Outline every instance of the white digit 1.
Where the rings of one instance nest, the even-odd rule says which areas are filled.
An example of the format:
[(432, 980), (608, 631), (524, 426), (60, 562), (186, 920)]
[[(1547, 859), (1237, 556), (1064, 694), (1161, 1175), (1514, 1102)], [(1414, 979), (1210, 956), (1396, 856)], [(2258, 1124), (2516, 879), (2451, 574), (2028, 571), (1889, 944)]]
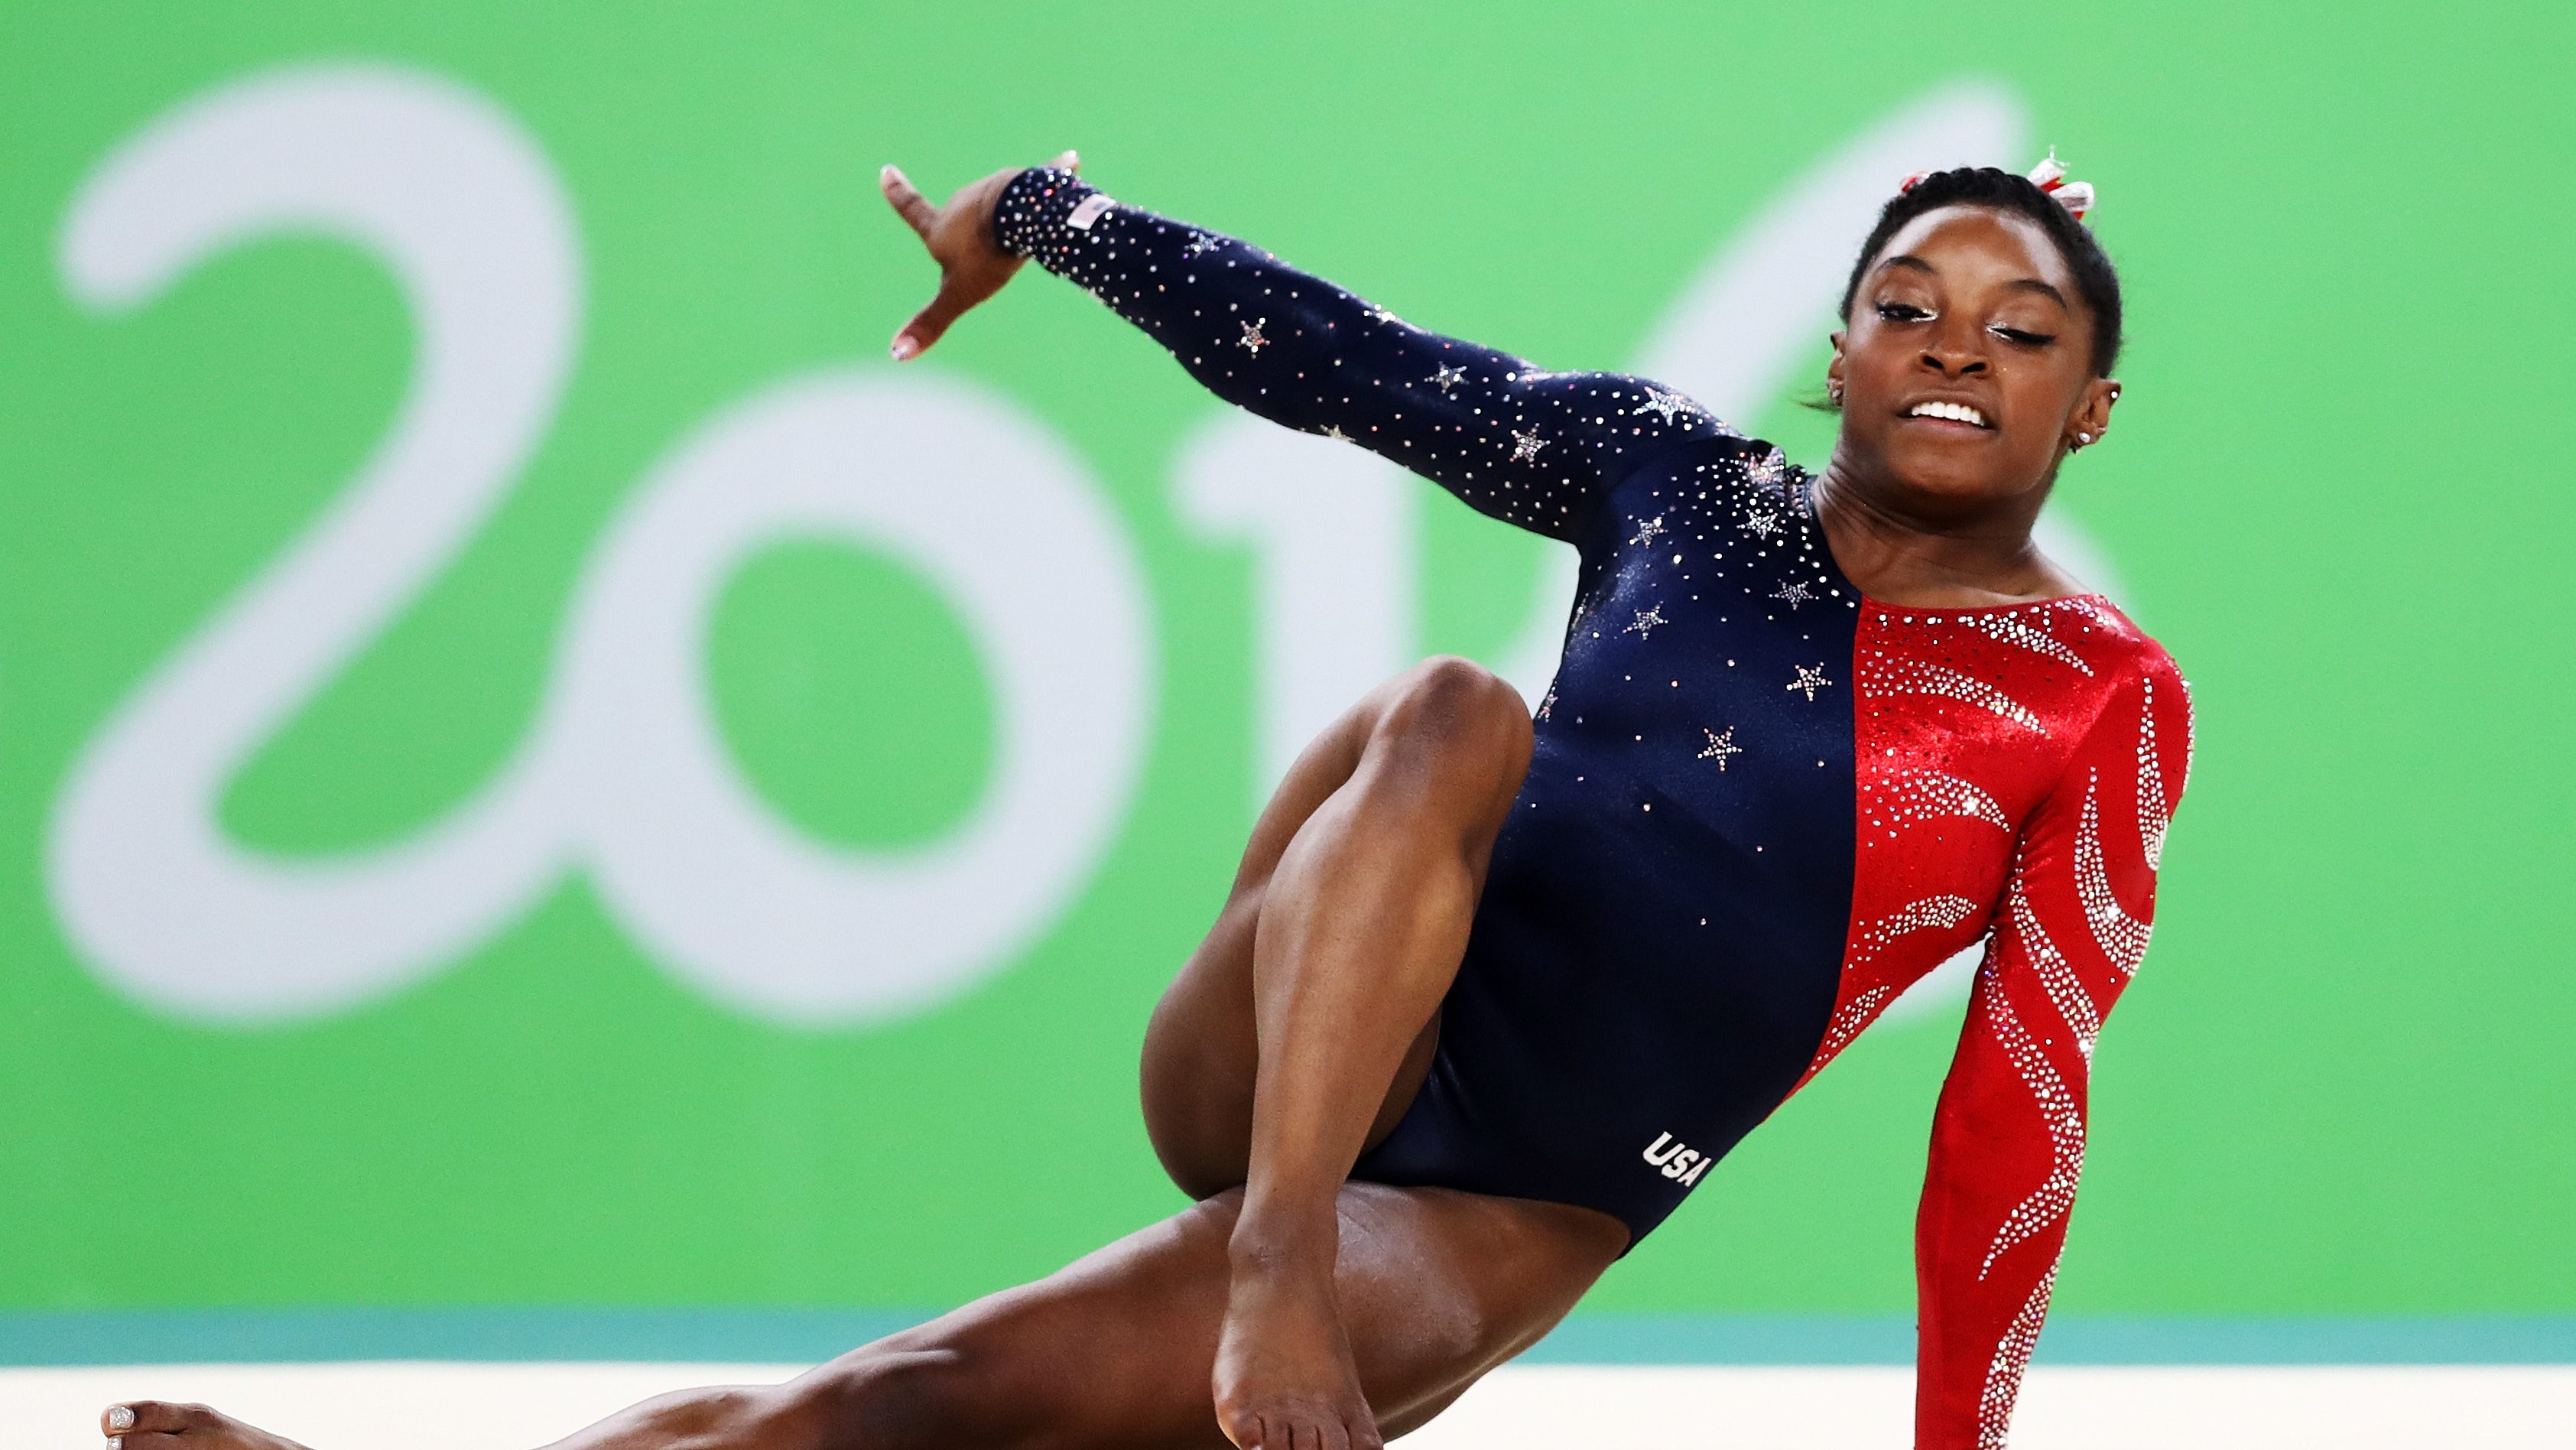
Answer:
[(412, 73), (364, 66), (282, 71), (224, 88), (166, 115), (107, 159), (74, 199), (60, 242), (60, 266), (74, 296), (95, 308), (139, 307), (218, 252), (275, 233), (321, 234), (364, 248), (397, 278), (418, 331), (413, 381), (393, 426), (344, 495), (120, 705), (76, 761), (54, 809), (47, 863), (51, 898), (74, 947), (111, 983), (152, 1006), (199, 1019), (303, 1016), (387, 991), (452, 959), (547, 885), (566, 845), (542, 762), (524, 753), (481, 791), (416, 838), (356, 855), (289, 862), (253, 856), (225, 837), (215, 815), (224, 782), (442, 570), (500, 499), (551, 416), (575, 346), (581, 279), (570, 210), (546, 162), (505, 115), (471, 92)]
[[(47, 853), (49, 892), (75, 950), (112, 985), (158, 1009), (199, 1020), (292, 1020), (366, 1001), (442, 967), (506, 922), (579, 859), (598, 874), (604, 899), (657, 963), (731, 1006), (781, 1022), (841, 1025), (916, 1009), (1004, 964), (1050, 926), (1081, 885), (1131, 800), (1149, 724), (1152, 649), (1140, 573), (1094, 484), (1051, 435), (1002, 398), (954, 385), (839, 373), (788, 383), (722, 413), (653, 473), (587, 559), (537, 728), (490, 784), (416, 838), (350, 856), (282, 862), (246, 853), (221, 833), (215, 806), (230, 775), (434, 579), (502, 496), (549, 418), (571, 359), (580, 278), (570, 210), (537, 148), (489, 103), (445, 83), (380, 67), (283, 72), (227, 88), (167, 116), (109, 159), (73, 204), (61, 250), (73, 291), (94, 306), (139, 306), (211, 254), (268, 233), (317, 231), (365, 246), (401, 280), (422, 337), (415, 383), (393, 430), (343, 498), (123, 703), (77, 759), (56, 804)], [(903, 853), (839, 852), (797, 836), (738, 775), (710, 718), (703, 678), (705, 612), (731, 570), (770, 540), (815, 533), (881, 549), (926, 573), (970, 628), (1000, 704), (998, 759), (980, 802), (950, 839)]]
[(1231, 409), (1208, 423), (1185, 445), (1176, 463), (1174, 498), (1180, 516), (1207, 538), (1253, 545), (1255, 796), (1264, 801), (1305, 745), (1366, 692), (1409, 663), (1418, 647), (1416, 615), (1420, 504), (1416, 481), (1403, 470), (1355, 447), (1275, 426)]
[[(1182, 448), (1175, 465), (1174, 496), (1178, 512), (1204, 537), (1254, 546), (1255, 801), (1264, 801), (1308, 742), (1367, 691), (1420, 657), (1421, 485), (1401, 468), (1347, 444), (1281, 428), (1233, 410), (1210, 421)], [(1533, 603), (1519, 631), (1490, 662), (1534, 707), (1555, 673), (1580, 559), (1571, 548), (1548, 543), (1534, 585)]]

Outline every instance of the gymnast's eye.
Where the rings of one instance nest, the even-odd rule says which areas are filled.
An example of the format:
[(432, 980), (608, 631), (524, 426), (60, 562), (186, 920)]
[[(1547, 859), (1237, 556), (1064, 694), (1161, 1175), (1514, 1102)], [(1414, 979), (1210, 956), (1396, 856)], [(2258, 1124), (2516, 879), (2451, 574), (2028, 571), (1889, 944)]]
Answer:
[(2020, 346), (2037, 348), (2047, 346), (2056, 340), (2055, 334), (2033, 332), (1996, 323), (1988, 329), (1993, 335)]
[(1889, 301), (1883, 301), (1876, 304), (1876, 312), (1881, 319), (1892, 322), (1915, 322), (1932, 320), (1936, 314), (1925, 308), (1909, 303)]

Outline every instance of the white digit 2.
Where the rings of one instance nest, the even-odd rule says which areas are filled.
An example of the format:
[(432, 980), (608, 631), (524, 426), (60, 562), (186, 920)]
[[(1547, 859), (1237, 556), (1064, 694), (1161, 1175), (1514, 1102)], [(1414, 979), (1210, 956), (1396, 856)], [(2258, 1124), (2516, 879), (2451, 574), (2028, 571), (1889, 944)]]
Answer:
[[(47, 832), (48, 895), (77, 953), (112, 986), (174, 1016), (249, 1021), (302, 1018), (370, 999), (437, 970), (507, 923), (573, 865), (589, 864), (614, 910), (656, 961), (722, 1000), (777, 1021), (843, 1023), (916, 1008), (1004, 963), (1044, 931), (1087, 875), (1131, 798), (1149, 719), (1151, 643), (1136, 561), (1079, 462), (1012, 405), (983, 391), (847, 372), (788, 382), (721, 414), (656, 470), (587, 559), (537, 728), (475, 795), (413, 838), (350, 856), (280, 861), (243, 851), (214, 816), (225, 781), (437, 577), (506, 494), (553, 414), (579, 332), (580, 262), (570, 206), (543, 155), (504, 112), (453, 83), (381, 66), (278, 71), (229, 86), (166, 114), (104, 161), (74, 199), (60, 241), (61, 270), (74, 297), (97, 309), (140, 307), (214, 254), (268, 235), (300, 231), (353, 242), (399, 281), (420, 335), (414, 381), (389, 432), (342, 498), (123, 701), (71, 766)], [(969, 624), (1002, 709), (998, 763), (971, 818), (947, 840), (914, 853), (843, 852), (795, 835), (734, 771), (707, 715), (702, 674), (703, 613), (728, 571), (769, 539), (821, 532), (886, 551), (928, 575)]]

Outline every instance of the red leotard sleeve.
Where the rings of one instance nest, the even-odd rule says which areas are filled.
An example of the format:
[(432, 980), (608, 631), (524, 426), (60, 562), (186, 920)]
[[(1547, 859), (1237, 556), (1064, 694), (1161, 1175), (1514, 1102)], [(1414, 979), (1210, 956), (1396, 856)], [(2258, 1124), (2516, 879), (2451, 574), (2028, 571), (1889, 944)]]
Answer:
[(2163, 836), (2188, 769), (2189, 705), (2183, 682), (2158, 651), (2109, 698), (2048, 796), (2026, 821), (1953, 1064), (1938, 1102), (1917, 1226), (1919, 1317), (1917, 1444), (1920, 1450), (2002, 1447), (2023, 1372), (2044, 1321), (2083, 1159), (2090, 1060), (2102, 1020), (2136, 970), (2147, 943)]

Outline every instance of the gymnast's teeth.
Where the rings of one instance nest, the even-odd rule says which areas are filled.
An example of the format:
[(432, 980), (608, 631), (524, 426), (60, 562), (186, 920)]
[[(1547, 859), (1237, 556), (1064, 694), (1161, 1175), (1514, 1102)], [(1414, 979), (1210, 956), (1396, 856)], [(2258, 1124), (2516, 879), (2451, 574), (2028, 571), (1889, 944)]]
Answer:
[(1980, 411), (1968, 405), (1938, 401), (1927, 401), (1916, 405), (1908, 411), (1907, 416), (1936, 418), (1966, 423), (1983, 428), (1989, 425)]

